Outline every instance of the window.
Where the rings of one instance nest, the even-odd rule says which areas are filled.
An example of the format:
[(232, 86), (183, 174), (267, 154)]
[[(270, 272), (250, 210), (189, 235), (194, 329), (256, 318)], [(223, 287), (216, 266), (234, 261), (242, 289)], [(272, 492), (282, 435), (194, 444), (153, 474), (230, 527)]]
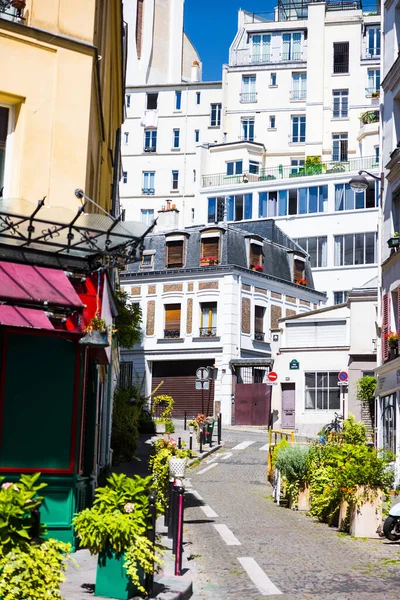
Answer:
[(279, 191), (278, 204), (278, 216), (282, 216), (300, 214), (316, 213), (327, 212), (328, 186), (324, 186), (314, 186), (307, 188), (294, 188), (287, 190), (283, 190)]
[(128, 181), (128, 175), (127, 171), (123, 171), (122, 174), (122, 180), (125, 185)]
[(306, 138), (306, 116), (292, 116), (291, 121), (292, 119), (292, 134), (291, 143), (304, 143)]
[(173, 170), (172, 173), (172, 190), (178, 190), (179, 186), (179, 171), (177, 170)]
[(382, 421), (382, 446), (385, 450), (389, 450), (394, 454), (398, 452), (396, 440), (396, 413), (397, 409), (396, 404), (396, 394), (389, 394), (391, 395), (384, 396), (380, 399), (381, 409), (380, 413)]
[(256, 89), (256, 76), (254, 75), (249, 76), (245, 75), (247, 76), (242, 76), (242, 90), (240, 100), (243, 103), (251, 103), (256, 102), (257, 98)]
[(214, 259), (217, 263), (219, 260), (219, 242), (220, 238), (216, 236), (214, 237), (201, 237), (201, 259)]
[(254, 118), (245, 118), (241, 120), (242, 130), (242, 140), (254, 142)]
[(348, 291), (337, 291), (335, 292), (334, 293), (334, 303), (335, 305), (344, 303), (347, 301)]
[(294, 254), (293, 259), (293, 276), (294, 282), (298, 282), (298, 280), (304, 280), (305, 278), (305, 260), (302, 258), (296, 257)]
[(154, 217), (154, 210), (152, 209), (141, 209), (141, 222), (148, 226), (149, 226), (153, 223)]
[(265, 337), (264, 326), (265, 308), (260, 306), (255, 305), (254, 310), (254, 339), (257, 341), (264, 341)]
[(334, 236), (334, 266), (340, 266), (366, 264), (373, 264), (377, 262), (377, 236), (376, 232), (363, 233), (349, 234)]
[(292, 89), (290, 95), (290, 100), (305, 100), (307, 93), (307, 73), (292, 73)]
[(175, 109), (177, 110), (181, 110), (181, 101), (182, 95), (181, 91), (176, 91), (175, 94)]
[(221, 102), (216, 104), (211, 104), (211, 114), (210, 125), (213, 127), (219, 127), (221, 124), (221, 114), (222, 106)]
[(244, 219), (247, 220), (252, 218), (252, 195), (250, 192), (249, 194), (230, 196), (226, 197), (227, 221), (240, 221)]
[(143, 253), (142, 257), (141, 266), (145, 268), (154, 266), (153, 265), (153, 258), (154, 254), (149, 254)]
[(333, 90), (333, 118), (348, 118), (348, 89), (340, 89), (338, 90)]
[(236, 175), (241, 175), (243, 172), (243, 162), (242, 160), (239, 160), (235, 161), (230, 161), (226, 163), (226, 172), (227, 176)]
[(157, 130), (155, 129), (148, 129), (143, 133), (145, 134), (144, 143), (144, 151), (147, 152), (156, 152), (157, 140)]
[(299, 171), (304, 167), (304, 159), (291, 159), (291, 174), (295, 174), (300, 172)]
[(254, 243), (255, 242), (250, 242), (249, 264), (251, 269), (254, 266), (263, 266), (263, 248), (262, 244)]
[(271, 44), (271, 34), (264, 34), (260, 35), (251, 35), (251, 63), (269, 62), (271, 57), (270, 58)]
[(128, 94), (126, 96), (126, 107), (129, 108), (130, 106), (131, 100), (131, 96), (132, 95)]
[(348, 133), (337, 133), (332, 135), (332, 161), (347, 162), (348, 158)]
[(398, 192), (392, 196), (392, 214), (393, 228), (393, 232), (400, 232), (400, 192)]
[(129, 132), (124, 132), (124, 144), (127, 145), (129, 141)]
[(349, 42), (341, 42), (339, 43), (333, 43), (333, 73), (349, 73)]
[(144, 195), (145, 194), (153, 195), (155, 192), (154, 186), (155, 182), (155, 172), (143, 172), (143, 187), (142, 191)]
[(166, 240), (166, 268), (182, 268), (184, 263), (184, 240), (176, 240), (170, 241)]
[(366, 90), (366, 97), (370, 97), (375, 93), (380, 91), (380, 69), (368, 69), (367, 73), (368, 79), (368, 84)]
[(305, 372), (305, 408), (311, 410), (340, 410), (340, 390), (337, 384), (338, 380), (338, 372)]
[(271, 129), (275, 129), (276, 127), (276, 120), (275, 115), (270, 115), (269, 118), (269, 128)]
[(372, 27), (367, 27), (367, 49), (366, 58), (380, 57), (380, 46), (381, 30), (379, 26)]
[(198, 143), (200, 138), (200, 136), (199, 138), (200, 134), (199, 130), (195, 130), (195, 143)]
[(119, 387), (125, 389), (129, 388), (132, 384), (133, 380), (133, 362), (122, 362), (121, 360), (119, 367), (120, 367), (119, 376)]
[(208, 198), (208, 223), (215, 223), (224, 221), (225, 202), (225, 198), (221, 197), (215, 198)]
[(327, 236), (321, 236), (319, 237), (299, 238), (295, 241), (309, 254), (310, 258), (311, 268), (323, 267), (327, 267)]
[(271, 87), (275, 87), (277, 84), (277, 74), (275, 73), (271, 73), (270, 76), (270, 85)]
[(147, 93), (147, 101), (146, 106), (147, 110), (153, 110), (157, 109), (158, 103), (158, 93)]
[(169, 304), (165, 306), (165, 321), (164, 338), (180, 338), (181, 305), (180, 304)]
[(217, 332), (217, 302), (212, 302), (208, 303), (200, 303), (200, 337), (215, 337)]
[(180, 147), (180, 129), (173, 129), (173, 148), (175, 149), (179, 149)]
[(259, 192), (259, 217), (273, 217), (277, 216), (278, 212), (278, 191), (271, 191), (269, 192)]
[[(3, 195), (3, 189), (5, 177), (5, 168), (6, 146), (7, 138), (8, 134), (9, 118), (9, 109), (5, 107), (0, 106), (0, 197), (4, 196)], [(126, 181), (123, 182), (126, 183)]]
[(249, 163), (249, 173), (256, 174), (260, 173), (259, 172), (260, 163), (259, 162), (250, 160)]
[(377, 189), (374, 181), (370, 181), (367, 190), (357, 193), (353, 190), (351, 188), (349, 184), (335, 184), (335, 210), (338, 211), (360, 209), (369, 208), (373, 208), (377, 205), (379, 193)]
[(282, 61), (295, 60), (302, 60), (302, 32), (294, 32), (292, 33), (284, 33), (282, 36)]
[(201, 92), (196, 92), (196, 104), (199, 105), (200, 105), (201, 99)]

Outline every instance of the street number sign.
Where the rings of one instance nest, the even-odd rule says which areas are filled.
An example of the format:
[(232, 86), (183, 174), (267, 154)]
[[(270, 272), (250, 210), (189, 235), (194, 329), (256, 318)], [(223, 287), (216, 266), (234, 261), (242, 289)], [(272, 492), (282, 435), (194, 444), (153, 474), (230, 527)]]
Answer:
[(278, 376), (276, 372), (272, 371), (268, 373), (267, 377), (270, 382), (275, 382), (278, 378)]
[(205, 380), (209, 378), (209, 371), (207, 367), (199, 367), (196, 371), (196, 375), (199, 380)]
[(346, 382), (348, 379), (348, 373), (344, 371), (340, 371), (342, 372), (339, 372), (338, 377), (339, 382)]

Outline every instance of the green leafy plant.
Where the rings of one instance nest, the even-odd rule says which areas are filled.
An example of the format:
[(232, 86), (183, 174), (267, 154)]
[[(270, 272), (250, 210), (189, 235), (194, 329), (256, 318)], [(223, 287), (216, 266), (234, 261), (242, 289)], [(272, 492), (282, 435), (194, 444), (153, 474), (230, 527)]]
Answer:
[(139, 436), (139, 426), (141, 415), (142, 405), (132, 401), (132, 387), (127, 388), (117, 388), (114, 393), (113, 411), (112, 420), (111, 446), (113, 449), (113, 464), (116, 465), (123, 461), (128, 462), (134, 458), (137, 447)]
[(92, 508), (84, 510), (74, 517), (73, 521), (76, 533), (82, 545), (87, 547), (92, 554), (96, 555), (111, 549), (117, 554), (124, 553), (127, 573), (140, 591), (145, 591), (140, 582), (138, 567), (142, 568), (146, 574), (153, 572), (153, 563), (160, 563), (147, 536), (147, 531), (150, 525), (149, 496), (151, 485), (151, 477), (143, 478), (137, 476), (130, 478), (123, 474), (112, 474), (105, 487), (97, 488)]
[(124, 348), (128, 349), (132, 349), (136, 343), (140, 342), (141, 338), (141, 330), (142, 314), (139, 303), (130, 304), (128, 301), (129, 297), (125, 291), (118, 289), (115, 293), (118, 314), (115, 319), (116, 332), (119, 345)]
[(166, 438), (161, 438), (153, 443), (153, 452), (150, 457), (149, 464), (152, 471), (153, 484), (157, 491), (157, 505), (159, 512), (164, 512), (168, 504), (169, 465), (169, 460), (174, 457), (179, 458), (189, 458), (190, 453), (185, 444), (179, 449), (176, 441), (169, 436)]
[(307, 457), (309, 450), (308, 446), (293, 445), (287, 444), (280, 447), (277, 451), (274, 461), (274, 466), (280, 471), (286, 482), (285, 487), (286, 493), (290, 498), (293, 507), (297, 504), (300, 487), (304, 487), (307, 469)]
[(107, 330), (107, 327), (106, 322), (104, 318), (101, 318), (99, 314), (96, 314), (90, 321), (86, 328), (85, 329), (86, 332), (98, 331), (103, 332)]
[(343, 424), (343, 430), (342, 435), (344, 444), (357, 445), (364, 445), (367, 441), (367, 433), (365, 424), (362, 422), (356, 422), (354, 415), (350, 413), (348, 417)]
[(173, 409), (174, 404), (174, 400), (172, 396), (166, 395), (158, 395), (153, 398), (152, 409), (152, 414), (156, 415), (158, 408), (161, 408), (161, 411), (157, 418), (162, 422), (162, 421), (171, 417)]
[(372, 425), (375, 421), (375, 390), (377, 381), (376, 377), (370, 376), (365, 376), (357, 380), (356, 384), (357, 396), (357, 400), (367, 407), (368, 409)]

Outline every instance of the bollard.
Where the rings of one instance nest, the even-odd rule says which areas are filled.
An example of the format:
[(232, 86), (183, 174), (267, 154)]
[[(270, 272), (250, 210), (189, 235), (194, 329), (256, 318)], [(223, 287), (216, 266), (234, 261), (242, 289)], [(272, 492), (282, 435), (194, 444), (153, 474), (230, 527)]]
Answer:
[(182, 448), (182, 444), (181, 437), (178, 437), (178, 448), (180, 449)]
[(180, 576), (182, 569), (183, 538), (184, 505), (184, 488), (180, 485), (177, 489), (177, 525), (176, 532), (175, 555), (175, 576)]
[(172, 480), (169, 485), (169, 491), (170, 495), (168, 509), (168, 530), (167, 535), (168, 539), (172, 539), (173, 534), (174, 504), (174, 488), (175, 482), (176, 481)]
[(219, 445), (221, 444), (222, 432), (222, 416), (221, 411), (218, 415), (217, 426), (218, 444)]
[(169, 527), (170, 509), (172, 498), (172, 490), (174, 482), (174, 479), (170, 477), (168, 487), (168, 501), (166, 509), (164, 513), (164, 526), (165, 526)]
[(201, 455), (203, 451), (203, 428), (200, 427), (199, 434), (199, 451)]
[(189, 457), (192, 458), (193, 439), (193, 434), (194, 433), (190, 432), (189, 443)]
[[(149, 496), (149, 510), (151, 518), (151, 526), (148, 532), (148, 539), (151, 541), (153, 552), (155, 548), (156, 530), (156, 491), (152, 490)], [(154, 576), (154, 561), (153, 563), (153, 568), (151, 573), (146, 573), (146, 590), (149, 596), (151, 596), (153, 592)]]
[(187, 412), (185, 409), (184, 414), (184, 429), (186, 432), (187, 426)]

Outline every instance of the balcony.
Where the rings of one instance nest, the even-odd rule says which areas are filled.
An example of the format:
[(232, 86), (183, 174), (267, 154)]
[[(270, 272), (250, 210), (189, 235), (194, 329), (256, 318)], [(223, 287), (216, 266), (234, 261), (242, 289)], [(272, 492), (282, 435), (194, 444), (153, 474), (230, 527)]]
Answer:
[(175, 339), (180, 338), (180, 329), (175, 330), (171, 329), (166, 329), (168, 330), (164, 330), (164, 338), (167, 339)]
[(240, 102), (243, 103), (256, 103), (257, 101), (257, 94), (256, 92), (252, 92), (250, 93), (241, 93), (240, 96)]
[(262, 332), (255, 331), (254, 335), (254, 339), (255, 341), (259, 341), (264, 342), (265, 338), (265, 334), (266, 333)]
[(14, 22), (22, 23), (24, 22), (23, 13), (26, 3), (24, 0), (0, 0), (0, 18)]
[(291, 101), (295, 101), (306, 100), (307, 92), (306, 90), (290, 90), (290, 99)]
[(206, 337), (216, 337), (217, 329), (216, 327), (206, 327), (204, 328), (200, 328), (199, 332), (199, 336), (203, 338)]
[(292, 52), (280, 53), (282, 52), (259, 54), (254, 54), (251, 52), (251, 48), (245, 48), (243, 49), (233, 50), (230, 55), (229, 64), (231, 66), (259, 65), (266, 64), (277, 64), (285, 62), (294, 62), (305, 61), (307, 60), (305, 49), (299, 52)]
[(142, 188), (142, 194), (147, 195), (154, 195), (155, 193), (155, 189), (153, 188)]
[(361, 59), (372, 59), (379, 60), (380, 58), (380, 48), (364, 48)]
[(209, 187), (236, 185), (246, 185), (250, 183), (279, 180), (291, 178), (297, 178), (348, 172), (355, 172), (366, 169), (376, 169), (379, 167), (375, 156), (353, 158), (344, 162), (333, 161), (323, 162), (311, 166), (295, 167), (292, 165), (284, 166), (282, 165), (261, 169), (258, 175), (252, 174), (251, 179), (249, 174), (235, 175), (227, 177), (226, 173), (219, 173), (204, 175), (202, 177), (202, 188)]
[(151, 146), (153, 147), (144, 147), (144, 152), (147, 153), (155, 153), (156, 151), (156, 146)]
[(365, 88), (365, 97), (368, 98), (379, 98), (380, 96), (380, 90), (375, 87), (371, 87), (373, 88)]

